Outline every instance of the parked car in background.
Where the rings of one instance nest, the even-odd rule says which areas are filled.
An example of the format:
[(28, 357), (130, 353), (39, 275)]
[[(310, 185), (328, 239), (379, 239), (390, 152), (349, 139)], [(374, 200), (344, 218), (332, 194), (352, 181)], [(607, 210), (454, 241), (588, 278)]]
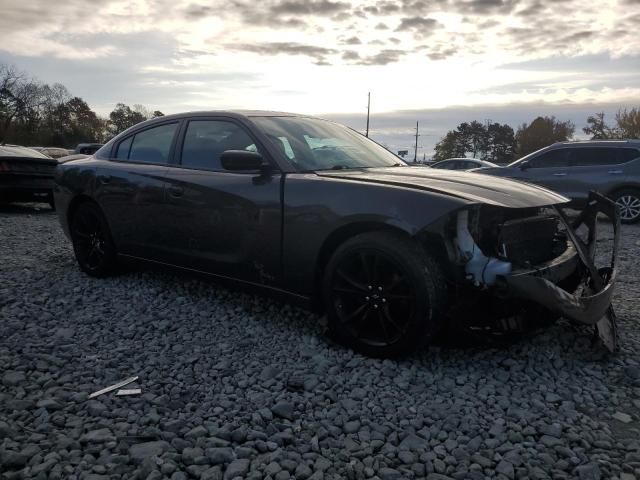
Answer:
[(78, 154), (82, 154), (91, 155), (100, 149), (104, 145), (99, 143), (79, 143), (76, 147), (72, 153)]
[(64, 163), (69, 161), (81, 159), (89, 157), (91, 155), (83, 154), (73, 154), (58, 158), (57, 160), (59, 164)]
[(597, 191), (611, 198), (619, 208), (621, 221), (625, 223), (634, 223), (640, 221), (640, 140), (613, 140), (599, 141), (560, 142), (532, 153), (504, 167), (486, 168), (475, 171), (484, 174), (517, 179), (541, 185), (558, 192), (570, 198), (577, 207), (585, 206), (590, 191)]
[(70, 155), (70, 151), (67, 149), (56, 147), (28, 147), (52, 158), (58, 158)]
[(24, 147), (0, 145), (0, 202), (31, 201), (38, 201), (47, 202), (53, 207), (53, 199), (52, 192), (56, 167), (58, 163), (55, 159), (50, 158), (34, 150)]
[(452, 158), (444, 160), (435, 163), (431, 165), (430, 164), (431, 168), (441, 169), (456, 170), (470, 170), (475, 168), (490, 167), (498, 167), (498, 165), (491, 162), (470, 158)]
[[(561, 314), (583, 324), (607, 324), (608, 347), (615, 348), (615, 318), (609, 314), (616, 268), (605, 276), (593, 266), (589, 257), (577, 253), (578, 244), (561, 208), (569, 199), (541, 187), (475, 174), (409, 166), (373, 141), (342, 125), (311, 117), (269, 112), (204, 112), (165, 116), (140, 123), (118, 135), (91, 157), (59, 164), (54, 191), (60, 222), (73, 247), (80, 268), (89, 275), (103, 278), (116, 270), (118, 261), (135, 259), (206, 274), (260, 288), (326, 313), (334, 338), (368, 355), (391, 356), (407, 353), (424, 343), (446, 325), (473, 320), (486, 329), (505, 329)], [(616, 220), (615, 206), (595, 197), (583, 219), (588, 228), (599, 210)], [(590, 297), (581, 297), (583, 281), (588, 281)]]

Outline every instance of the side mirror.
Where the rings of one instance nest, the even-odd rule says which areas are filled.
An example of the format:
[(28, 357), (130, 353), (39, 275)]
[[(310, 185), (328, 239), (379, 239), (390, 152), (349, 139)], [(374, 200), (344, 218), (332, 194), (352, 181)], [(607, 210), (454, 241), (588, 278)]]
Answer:
[(529, 161), (528, 160), (520, 163), (520, 165), (519, 165), (521, 170), (527, 170), (531, 166)]
[(227, 150), (222, 153), (220, 159), (224, 169), (232, 171), (252, 171), (259, 170), (265, 166), (262, 155), (256, 152), (241, 150)]

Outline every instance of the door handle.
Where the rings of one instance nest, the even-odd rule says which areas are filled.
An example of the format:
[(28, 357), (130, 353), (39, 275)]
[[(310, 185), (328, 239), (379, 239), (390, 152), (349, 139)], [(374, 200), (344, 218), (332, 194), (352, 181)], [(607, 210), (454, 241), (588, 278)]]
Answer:
[(174, 197), (180, 197), (183, 195), (184, 191), (185, 190), (181, 187), (177, 186), (171, 186), (169, 189), (169, 194)]
[(621, 170), (611, 170), (606, 173), (610, 174), (621, 174), (624, 172)]
[(553, 176), (565, 176), (568, 174), (566, 173), (554, 173)]
[(102, 176), (98, 176), (98, 178), (99, 182), (103, 184), (107, 184), (111, 181), (112, 177), (109, 175), (100, 175)]

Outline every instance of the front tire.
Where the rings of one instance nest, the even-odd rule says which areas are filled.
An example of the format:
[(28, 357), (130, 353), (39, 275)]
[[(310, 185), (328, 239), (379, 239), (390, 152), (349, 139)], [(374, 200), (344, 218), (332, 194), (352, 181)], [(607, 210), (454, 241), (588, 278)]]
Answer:
[(614, 201), (618, 209), (621, 223), (626, 224), (632, 224), (640, 221), (640, 190), (630, 189), (626, 189), (617, 192), (612, 195)]
[(340, 342), (365, 355), (377, 357), (393, 357), (411, 353), (430, 339), (440, 329), (446, 297), (446, 284), (440, 267), (426, 251), (414, 240), (390, 232), (373, 232), (358, 235), (348, 240), (337, 249), (328, 264), (324, 274), (323, 288), (325, 309), (328, 315), (330, 333)]
[(70, 231), (74, 252), (80, 269), (91, 276), (101, 278), (111, 275), (115, 271), (116, 263), (116, 253), (107, 222), (101, 210), (95, 203), (85, 202), (79, 205), (75, 211), (71, 220)]

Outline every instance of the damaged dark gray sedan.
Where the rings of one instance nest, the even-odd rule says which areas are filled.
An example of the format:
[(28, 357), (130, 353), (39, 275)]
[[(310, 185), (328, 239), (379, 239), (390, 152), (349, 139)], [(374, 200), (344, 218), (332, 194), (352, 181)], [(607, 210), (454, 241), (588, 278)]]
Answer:
[[(452, 324), (474, 323), (476, 328), (509, 329), (524, 323), (541, 323), (558, 316), (595, 326), (607, 348), (616, 349), (615, 317), (611, 305), (619, 224), (613, 203), (593, 193), (585, 211), (570, 220), (561, 208), (569, 200), (539, 186), (476, 174), (410, 167), (380, 145), (344, 126), (311, 117), (269, 112), (200, 112), (161, 117), (136, 125), (113, 139), (91, 157), (59, 165), (54, 196), (62, 227), (71, 240), (81, 270), (99, 278), (113, 273), (123, 260), (140, 260), (201, 273), (263, 289), (326, 313), (333, 337), (363, 353), (376, 356), (392, 356), (410, 352)], [(596, 214), (603, 213), (612, 219), (615, 234), (610, 262), (601, 268), (594, 265)]]

